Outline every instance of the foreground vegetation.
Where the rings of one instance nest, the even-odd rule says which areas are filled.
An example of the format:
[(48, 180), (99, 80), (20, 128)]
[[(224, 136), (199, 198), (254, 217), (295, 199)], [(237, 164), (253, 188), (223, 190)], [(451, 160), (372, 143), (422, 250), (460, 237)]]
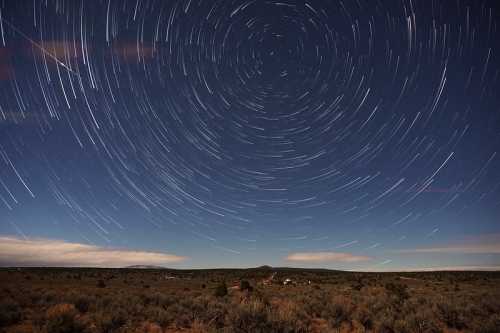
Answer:
[[(0, 332), (89, 333), (124, 332), (404, 332), (500, 332), (500, 272), (366, 273), (354, 273), (320, 270), (278, 269), (264, 267), (247, 270), (217, 270), (103, 269), (0, 269)], [(283, 285), (287, 277), (292, 283)]]

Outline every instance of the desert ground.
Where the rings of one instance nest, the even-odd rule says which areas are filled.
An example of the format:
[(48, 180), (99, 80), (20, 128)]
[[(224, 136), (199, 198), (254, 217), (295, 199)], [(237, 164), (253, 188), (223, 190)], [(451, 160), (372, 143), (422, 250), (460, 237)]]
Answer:
[(273, 268), (265, 266), (251, 269), (178, 270), (162, 269), (10, 268), (0, 269), (0, 332), (88, 333), (115, 332), (360, 332), (500, 332), (500, 272), (433, 272), (411, 273), (360, 273), (313, 269)]

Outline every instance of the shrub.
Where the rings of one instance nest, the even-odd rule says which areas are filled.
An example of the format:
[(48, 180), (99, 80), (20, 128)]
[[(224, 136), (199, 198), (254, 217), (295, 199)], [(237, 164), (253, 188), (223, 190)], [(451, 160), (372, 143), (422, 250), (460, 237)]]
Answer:
[(177, 302), (177, 301), (178, 300), (170, 295), (166, 295), (158, 292), (156, 293), (145, 295), (143, 295), (143, 300), (144, 305), (152, 305), (164, 308), (166, 308), (171, 305)]
[(100, 288), (105, 288), (106, 286), (105, 282), (103, 280), (99, 280), (97, 284), (97, 287)]
[(147, 309), (146, 313), (145, 313), (147, 318), (152, 321), (159, 324), (162, 327), (166, 327), (175, 321), (175, 313), (172, 312), (174, 311), (168, 311), (160, 307), (153, 307)]
[(268, 319), (268, 314), (263, 303), (254, 299), (248, 302), (240, 304), (229, 309), (226, 324), (230, 332), (272, 332)]
[(90, 307), (91, 301), (90, 297), (83, 295), (77, 295), (75, 298), (74, 303), (75, 307), (78, 311), (82, 313), (86, 313), (89, 309)]
[(104, 333), (109, 333), (114, 332), (121, 328), (126, 322), (128, 317), (125, 311), (121, 309), (113, 309), (108, 313), (102, 314), (96, 318), (96, 322), (98, 329), (99, 327), (99, 332)]
[(55, 302), (56, 304), (57, 295), (55, 292), (51, 291), (46, 291), (41, 297), (40, 302), (45, 305), (54, 305)]
[(404, 317), (404, 319), (397, 320), (395, 323), (395, 332), (408, 333), (418, 332), (421, 333), (437, 333), (442, 332), (440, 325), (436, 317), (431, 308), (427, 307), (423, 303), (418, 306), (413, 306)]
[(195, 320), (192, 325), (189, 331), (187, 332), (192, 333), (214, 333), (218, 332), (216, 329), (211, 326), (197, 320)]
[(362, 279), (357, 279), (356, 282), (351, 285), (351, 288), (355, 290), (360, 291), (364, 286)]
[(20, 306), (17, 303), (10, 299), (5, 299), (0, 302), (0, 327), (12, 325), (18, 323), (21, 319), (22, 315)]
[(47, 310), (46, 315), (46, 322), (44, 328), (46, 332), (55, 333), (75, 333), (84, 332), (85, 328), (84, 323), (77, 318), (77, 312), (75, 308), (72, 304), (62, 303), (53, 306)]
[(96, 307), (98, 310), (103, 309), (101, 310), (107, 311), (112, 305), (116, 300), (111, 295), (107, 295), (105, 296), (99, 297), (97, 298)]
[(160, 326), (155, 323), (147, 322), (145, 322), (134, 332), (139, 333), (161, 333), (163, 332)]
[(437, 312), (441, 316), (442, 320), (446, 323), (448, 327), (452, 328), (461, 329), (465, 328), (465, 321), (464, 314), (458, 306), (452, 301), (444, 301), (436, 304)]
[(324, 306), (324, 312), (323, 316), (330, 321), (331, 326), (336, 327), (340, 327), (342, 323), (350, 321), (353, 308), (353, 305), (351, 300), (345, 297), (340, 296), (336, 296), (329, 302)]
[(302, 307), (291, 301), (286, 300), (278, 303), (277, 306), (272, 308), (272, 312), (268, 313), (268, 319), (270, 327), (270, 331), (275, 332), (307, 332), (308, 328), (311, 323), (310, 319), (305, 312)]
[(401, 333), (401, 331), (394, 330), (393, 326), (393, 322), (385, 320), (388, 318), (381, 318), (383, 319), (378, 318), (376, 324), (375, 332), (384, 333), (394, 333), (396, 332)]
[(373, 326), (373, 321), (371, 317), (371, 313), (368, 309), (364, 308), (361, 308), (356, 312), (354, 316), (357, 321), (367, 330), (371, 330)]
[(500, 332), (500, 315), (496, 314), (485, 321), (481, 322), (475, 329), (476, 332), (487, 333), (496, 333)]
[(224, 282), (223, 282), (217, 286), (215, 290), (214, 295), (217, 297), (222, 297), (226, 296), (228, 292), (226, 283)]
[(188, 327), (191, 323), (193, 319), (187, 312), (184, 307), (177, 303), (168, 308), (168, 313), (173, 315), (175, 325), (179, 327)]
[(401, 283), (394, 283), (390, 282), (385, 285), (385, 289), (391, 294), (396, 296), (398, 300), (403, 301), (409, 298), (409, 296), (406, 285)]
[(253, 289), (253, 288), (247, 280), (241, 280), (240, 283), (240, 290), (243, 291), (248, 290), (250, 293)]

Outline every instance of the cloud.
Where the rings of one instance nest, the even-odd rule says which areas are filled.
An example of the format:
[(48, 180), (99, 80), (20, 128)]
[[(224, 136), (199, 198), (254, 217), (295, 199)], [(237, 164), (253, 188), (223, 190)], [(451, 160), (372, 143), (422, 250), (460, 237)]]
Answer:
[[(36, 46), (38, 46), (33, 50), (37, 51), (40, 56), (46, 56), (55, 57), (59, 60), (62, 61), (67, 58), (73, 58), (80, 59), (84, 57), (84, 53), (80, 42), (60, 40), (46, 40), (38, 44), (37, 42)], [(87, 48), (87, 53), (89, 50)]]
[(389, 268), (386, 269), (382, 268), (366, 268), (355, 271), (366, 272), (426, 272), (449, 271), (500, 271), (500, 265), (483, 265), (485, 266), (477, 265), (458, 265), (456, 266), (444, 266), (422, 267), (411, 267)]
[(78, 243), (73, 243), (60, 240), (38, 239), (21, 239), (14, 237), (4, 236), (0, 236), (0, 266), (55, 266), (64, 267), (68, 266), (75, 267), (122, 267), (132, 265), (162, 265), (180, 262), (186, 260), (186, 257), (165, 253), (157, 252), (139, 251), (109, 248)]
[(488, 244), (470, 244), (454, 245), (439, 247), (433, 247), (412, 249), (398, 250), (397, 253), (406, 254), (429, 254), (433, 253), (460, 254), (500, 254), (500, 243), (492, 243)]
[(114, 43), (112, 50), (114, 53), (121, 57), (123, 61), (130, 62), (135, 62), (143, 60), (147, 61), (152, 59), (154, 56), (156, 51), (152, 46), (144, 44), (137, 44), (137, 42), (122, 42), (120, 43)]
[(419, 269), (417, 270), (422, 271), (473, 271), (498, 271), (500, 270), (500, 266), (476, 266), (472, 265), (468, 266), (464, 265), (462, 266), (457, 266), (427, 267)]
[(300, 252), (298, 253), (292, 253), (287, 256), (286, 260), (290, 261), (303, 262), (345, 262), (349, 263), (365, 261), (371, 260), (372, 258), (365, 256), (360, 256), (348, 253), (332, 252)]

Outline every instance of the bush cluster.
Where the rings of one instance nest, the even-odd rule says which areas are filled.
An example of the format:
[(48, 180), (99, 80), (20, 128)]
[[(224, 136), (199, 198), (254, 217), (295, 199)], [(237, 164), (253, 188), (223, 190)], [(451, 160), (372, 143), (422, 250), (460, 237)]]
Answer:
[[(229, 279), (233, 273), (206, 273), (201, 277), (189, 275), (166, 281), (161, 275), (150, 272), (130, 274), (123, 276), (116, 272), (112, 274), (83, 270), (77, 274), (57, 273), (45, 274), (43, 280), (35, 274), (22, 273), (21, 285), (3, 287), (0, 293), (0, 332), (75, 333), (125, 333), (218, 332), (222, 333), (243, 332), (313, 333), (326, 332), (436, 333), (441, 332), (500, 332), (500, 293), (497, 287), (500, 277), (488, 276), (488, 280), (472, 280), (466, 275), (457, 278), (442, 274), (431, 278), (427, 275), (408, 276), (408, 280), (391, 275), (342, 275), (330, 276), (323, 274), (291, 275), (296, 285), (263, 284), (249, 274), (237, 279)], [(228, 288), (225, 281), (230, 281), (235, 287)], [(31, 276), (28, 281), (23, 276)]]

